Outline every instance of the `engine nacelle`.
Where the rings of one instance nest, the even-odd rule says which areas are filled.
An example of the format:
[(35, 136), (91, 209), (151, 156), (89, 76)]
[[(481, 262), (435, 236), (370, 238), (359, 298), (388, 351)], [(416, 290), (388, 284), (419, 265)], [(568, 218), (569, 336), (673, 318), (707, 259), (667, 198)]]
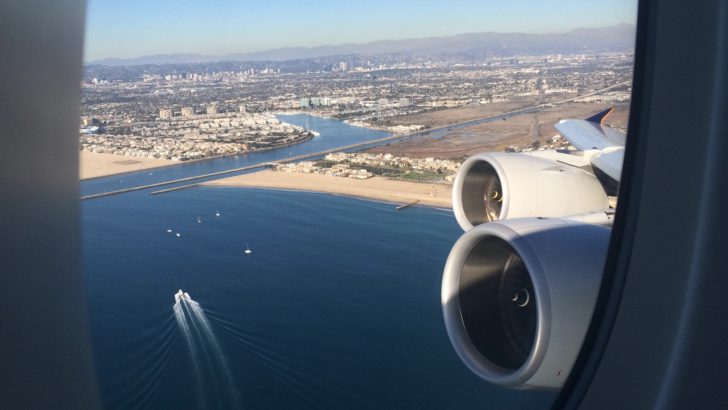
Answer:
[(444, 270), (441, 297), (446, 328), (453, 347), (466, 366), (481, 378), (501, 386), (522, 387), (559, 388), (567, 378), (579, 352), (593, 313), (601, 281), (611, 229), (601, 226), (562, 219), (522, 218), (481, 225), (463, 234), (451, 250)]
[[(578, 159), (574, 156), (553, 151), (549, 155), (505, 153), (485, 153), (476, 155), (465, 161), (459, 170), (453, 185), (453, 209), (459, 225), (466, 231), (482, 223), (505, 219), (523, 217), (561, 217), (608, 210), (608, 198), (601, 184), (591, 172), (563, 162)], [(565, 161), (557, 160), (561, 156)]]

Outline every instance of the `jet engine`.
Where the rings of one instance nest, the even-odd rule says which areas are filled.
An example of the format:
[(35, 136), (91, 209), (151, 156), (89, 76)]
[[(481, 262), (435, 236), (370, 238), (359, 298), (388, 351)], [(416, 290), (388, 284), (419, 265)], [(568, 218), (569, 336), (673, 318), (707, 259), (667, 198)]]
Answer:
[[(446, 328), (453, 347), (466, 366), (481, 378), (501, 386), (527, 388), (531, 387), (558, 388), (564, 383), (575, 361), (590, 322), (600, 285), (610, 234), (608, 227), (559, 218), (519, 218), (480, 225), (463, 234), (451, 250), (444, 270), (441, 297)], [(498, 166), (510, 167), (515, 165), (496, 156), (479, 156), (460, 177), (466, 187), (476, 179), (479, 187), (488, 186), (490, 180), (510, 188), (499, 176)], [(524, 209), (525, 205), (516, 205), (511, 201), (511, 209)], [(530, 165), (518, 169), (530, 170), (539, 169)], [(506, 202), (500, 213), (509, 213)], [(489, 190), (478, 188), (481, 193)]]
[(459, 225), (466, 231), (482, 223), (505, 219), (523, 217), (560, 217), (598, 212), (608, 210), (608, 198), (601, 184), (591, 171), (588, 162), (573, 155), (551, 152), (529, 154), (507, 153), (487, 153), (475, 155), (464, 162), (457, 175), (453, 185), (453, 209)]

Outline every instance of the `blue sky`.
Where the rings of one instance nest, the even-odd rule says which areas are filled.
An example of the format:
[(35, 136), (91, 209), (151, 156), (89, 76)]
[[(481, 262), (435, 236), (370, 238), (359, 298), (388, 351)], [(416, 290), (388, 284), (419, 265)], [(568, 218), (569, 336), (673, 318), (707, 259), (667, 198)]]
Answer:
[(292, 46), (312, 46), (453, 35), (474, 32), (528, 32), (532, 33), (561, 32), (580, 27), (593, 27), (636, 22), (636, 0), (567, 0), (563, 1), (489, 0), (472, 1), (456, 0), (403, 0), (336, 1), (278, 0), (237, 1), (227, 0), (88, 0), (85, 57), (87, 61), (111, 57), (126, 58), (154, 54), (186, 53), (215, 54), (255, 51)]

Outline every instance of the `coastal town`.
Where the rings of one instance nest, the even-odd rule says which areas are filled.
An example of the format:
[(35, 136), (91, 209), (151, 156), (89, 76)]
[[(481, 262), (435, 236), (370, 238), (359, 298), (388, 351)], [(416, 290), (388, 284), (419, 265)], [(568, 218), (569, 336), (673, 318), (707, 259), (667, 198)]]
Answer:
[(297, 62), (229, 62), (176, 65), (112, 67), (104, 66), (87, 66), (82, 89), (82, 149), (126, 155), (179, 160), (236, 154), (297, 144), (306, 140), (308, 131), (277, 121), (275, 115), (281, 113), (303, 113), (341, 120), (353, 125), (406, 134), (431, 128), (433, 124), (422, 116), (440, 115), (454, 109), (465, 108), (486, 112), (548, 104), (583, 95), (576, 103), (626, 103), (629, 99), (630, 86), (626, 84), (597, 94), (592, 93), (603, 88), (626, 82), (631, 78), (632, 54), (624, 52), (594, 54), (517, 56), (484, 58), (480, 61), (460, 62), (441, 58), (401, 60), (351, 57)]
[(92, 177), (169, 165), (174, 162), (242, 155), (293, 146), (314, 139), (321, 131), (299, 121), (296, 125), (285, 122), (286, 116), (304, 114), (404, 137), (486, 117), (497, 117), (500, 121), (444, 131), (439, 138), (410, 138), (380, 146), (367, 147), (364, 152), (337, 152), (299, 161), (284, 161), (273, 168), (282, 175), (319, 174), (360, 180), (378, 177), (405, 182), (450, 183), (463, 159), (484, 149), (512, 152), (570, 148), (552, 126), (558, 119), (592, 114), (612, 105), (618, 107), (614, 128), (625, 130), (633, 55), (628, 52), (605, 52), (592, 54), (496, 56), (464, 61), (440, 56), (409, 58), (343, 56), (310, 60), (273, 62), (220, 62), (142, 66), (87, 66), (82, 87), (82, 114), (80, 132), (82, 168), (95, 170), (81, 174)]
[(207, 107), (205, 113), (196, 113), (194, 107), (183, 107), (178, 116), (170, 109), (161, 109), (159, 117), (156, 121), (107, 126), (102, 124), (94, 125), (93, 119), (85, 118), (80, 141), (81, 150), (96, 153), (107, 153), (126, 156), (181, 161), (244, 154), (251, 152), (274, 149), (303, 142), (313, 137), (313, 133), (302, 128), (281, 122), (273, 116), (246, 112), (244, 106), (239, 106), (239, 112), (229, 112), (218, 113), (215, 104)]

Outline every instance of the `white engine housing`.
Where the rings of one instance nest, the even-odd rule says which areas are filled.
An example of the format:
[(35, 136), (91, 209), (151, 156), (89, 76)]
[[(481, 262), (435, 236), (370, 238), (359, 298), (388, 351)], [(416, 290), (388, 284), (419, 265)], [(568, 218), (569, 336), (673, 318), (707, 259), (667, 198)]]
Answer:
[(441, 300), (446, 328), (455, 351), (470, 370), (483, 379), (502, 386), (524, 388), (558, 388), (563, 385), (577, 357), (590, 322), (600, 286), (610, 234), (610, 228), (563, 219), (523, 218), (483, 224), (463, 234), (451, 250), (443, 274)]
[[(608, 198), (598, 179), (589, 171), (573, 165), (576, 156), (551, 151), (547, 154), (499, 153), (486, 153), (475, 155), (464, 162), (457, 174), (453, 187), (453, 209), (459, 225), (466, 231), (482, 223), (511, 218), (526, 217), (561, 217), (608, 210)], [(490, 203), (490, 208), (486, 208), (489, 186), (497, 186), (500, 190), (498, 203)]]

